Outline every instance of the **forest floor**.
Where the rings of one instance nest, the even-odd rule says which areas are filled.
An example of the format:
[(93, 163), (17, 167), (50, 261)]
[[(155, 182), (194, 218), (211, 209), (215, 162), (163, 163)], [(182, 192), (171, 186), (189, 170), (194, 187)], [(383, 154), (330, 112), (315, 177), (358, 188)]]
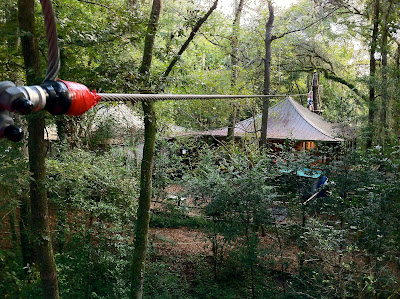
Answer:
[[(213, 257), (212, 244), (204, 229), (198, 228), (191, 228), (183, 226), (166, 228), (162, 227), (151, 227), (149, 233), (149, 246), (156, 250), (158, 256), (172, 256), (177, 257), (202, 256), (212, 260)], [(299, 249), (291, 240), (286, 240), (281, 236), (276, 234), (277, 228), (276, 229), (259, 232), (259, 247), (272, 253), (265, 255), (265, 260), (269, 260), (276, 270), (293, 274), (298, 272), (299, 261), (298, 257)], [(183, 187), (179, 185), (170, 185), (165, 190), (168, 199), (159, 199), (152, 202), (151, 208), (153, 212), (166, 212), (173, 204), (175, 209), (184, 208), (184, 214), (188, 217), (201, 217), (205, 203), (200, 204), (190, 197), (184, 197), (185, 192)], [(224, 256), (234, 247), (234, 244), (219, 244), (224, 246)], [(279, 222), (278, 226), (287, 224), (287, 219)], [(179, 208), (177, 204), (177, 199), (181, 200)], [(169, 215), (172, 217), (180, 217), (177, 215)], [(282, 265), (287, 265), (284, 270)]]
[[(201, 256), (212, 259), (212, 245), (210, 240), (205, 233), (198, 229), (194, 229), (183, 227), (176, 228), (150, 228), (149, 237), (149, 245), (156, 251), (159, 256), (179, 257), (192, 256)], [(274, 254), (265, 256), (269, 261), (274, 260), (273, 265), (276, 270), (293, 274), (298, 273), (298, 254), (299, 250), (297, 246), (287, 244), (280, 244), (281, 240), (271, 234), (267, 234), (264, 236), (260, 236), (260, 242), (259, 246), (264, 249), (273, 249)], [(225, 246), (225, 250), (229, 250), (229, 246)], [(283, 269), (280, 265), (288, 265)]]
[(207, 238), (206, 234), (196, 229), (192, 229), (184, 227), (179, 227), (177, 228), (150, 228), (149, 239), (149, 245), (154, 247), (162, 255), (171, 255), (175, 256), (190, 255), (211, 255), (212, 253), (210, 240)]

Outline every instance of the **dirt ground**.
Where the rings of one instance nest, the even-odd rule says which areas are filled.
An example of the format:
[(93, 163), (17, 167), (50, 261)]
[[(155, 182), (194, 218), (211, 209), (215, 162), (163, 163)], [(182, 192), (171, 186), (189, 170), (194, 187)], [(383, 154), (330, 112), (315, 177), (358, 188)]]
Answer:
[(149, 239), (149, 245), (155, 247), (161, 254), (166, 253), (170, 255), (182, 256), (183, 255), (196, 255), (194, 254), (210, 255), (212, 254), (211, 249), (211, 243), (203, 232), (196, 230), (183, 227), (178, 228), (150, 228)]

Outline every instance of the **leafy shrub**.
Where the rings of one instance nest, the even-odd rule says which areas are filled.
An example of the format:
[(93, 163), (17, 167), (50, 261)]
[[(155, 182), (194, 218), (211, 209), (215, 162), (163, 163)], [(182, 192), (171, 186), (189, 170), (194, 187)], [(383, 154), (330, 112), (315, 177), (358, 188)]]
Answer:
[(56, 257), (59, 275), (60, 289), (60, 295), (69, 298), (80, 298), (84, 297), (99, 298), (113, 298), (126, 297), (129, 290), (129, 269), (132, 246), (131, 242), (134, 231), (135, 216), (137, 204), (138, 186), (136, 175), (136, 165), (134, 161), (126, 161), (124, 157), (113, 156), (109, 153), (98, 155), (80, 150), (64, 152), (56, 159), (48, 159), (47, 164), (48, 168), (49, 196), (51, 205), (57, 211), (58, 221), (56, 225), (58, 253)]
[(203, 228), (207, 226), (208, 222), (201, 216), (188, 216), (184, 214), (178, 213), (180, 214), (174, 214), (159, 212), (155, 214), (153, 213), (150, 220), (150, 227), (169, 228), (185, 227), (192, 228)]

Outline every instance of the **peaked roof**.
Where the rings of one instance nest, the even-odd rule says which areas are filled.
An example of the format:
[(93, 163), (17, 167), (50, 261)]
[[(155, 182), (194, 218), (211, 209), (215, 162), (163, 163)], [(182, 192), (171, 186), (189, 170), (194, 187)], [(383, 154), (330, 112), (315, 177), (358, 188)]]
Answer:
[[(349, 129), (340, 124), (326, 121), (319, 115), (310, 111), (289, 97), (274, 105), (269, 110), (267, 133), (267, 139), (288, 139), (310, 141), (339, 142), (344, 140), (343, 137), (350, 137)], [(260, 114), (256, 116), (237, 123), (234, 131), (236, 137), (244, 137), (261, 131), (261, 122), (262, 116)], [(227, 136), (228, 131), (228, 127), (202, 132), (199, 135), (209, 135), (218, 137)]]

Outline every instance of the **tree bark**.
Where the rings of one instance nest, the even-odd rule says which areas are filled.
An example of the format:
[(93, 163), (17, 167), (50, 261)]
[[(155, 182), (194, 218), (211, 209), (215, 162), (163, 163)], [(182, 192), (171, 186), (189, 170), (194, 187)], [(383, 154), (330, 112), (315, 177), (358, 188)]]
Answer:
[[(272, 4), (270, 0), (268, 0), (269, 17), (266, 23), (265, 42), (265, 59), (264, 82), (264, 86), (263, 95), (270, 95), (270, 88), (271, 66), (271, 59), (272, 53), (271, 49), (272, 37), (272, 32), (274, 20), (274, 9)], [(265, 148), (267, 144), (267, 133), (268, 117), (269, 101), (269, 97), (266, 97), (263, 101), (262, 121), (261, 128), (261, 134), (260, 147)]]
[[(152, 194), (152, 176), (154, 155), (156, 128), (156, 120), (154, 106), (154, 101), (142, 103), (144, 114), (145, 132), (145, 136), (142, 161), (141, 166), (140, 189), (139, 203), (137, 213), (137, 221), (135, 231), (134, 251), (133, 256), (132, 269), (131, 298), (142, 298), (143, 294), (143, 287), (145, 267), (147, 252), (149, 223), (150, 217), (150, 205)], [(153, 0), (153, 4), (146, 35), (144, 52), (140, 72), (144, 85), (149, 87), (149, 74), (152, 61), (155, 36), (157, 31), (158, 23), (162, 5), (162, 0)]]
[(238, 5), (235, 11), (235, 15), (233, 23), (233, 27), (231, 39), (231, 85), (233, 88), (236, 84), (237, 79), (238, 75), (238, 55), (239, 39), (239, 35), (240, 21), (242, 13), (245, 0), (240, 0)]
[(30, 170), (32, 174), (32, 178), (30, 186), (31, 207), (32, 221), (32, 228), (33, 242), (39, 266), (44, 298), (59, 298), (58, 289), (58, 283), (56, 267), (54, 259), (49, 223), (49, 217), (47, 201), (46, 179), (45, 158), (44, 128), (45, 126), (45, 112), (43, 111), (31, 115), (28, 120), (28, 129), (29, 133), (28, 146), (30, 165)]
[(377, 46), (379, 23), (380, 7), (379, 0), (375, 0), (374, 5), (373, 23), (373, 27), (370, 46), (370, 64), (369, 87), (369, 91), (368, 114), (368, 129), (366, 141), (366, 148), (371, 148), (373, 141), (374, 126), (375, 112), (375, 101), (376, 69), (376, 61), (375, 57)]
[(392, 8), (393, 0), (389, 1), (387, 9), (382, 21), (382, 41), (381, 45), (382, 61), (382, 92), (380, 116), (380, 132), (379, 137), (380, 135), (382, 145), (384, 145), (386, 141), (386, 138), (388, 130), (388, 124), (387, 119), (389, 103), (389, 98), (387, 88), (388, 90), (388, 48), (389, 30), (388, 25), (389, 27), (389, 16), (391, 12)]
[[(33, 244), (35, 249), (36, 256), (39, 266), (44, 298), (59, 298), (57, 274), (53, 252), (50, 231), (47, 201), (45, 157), (44, 129), (45, 125), (44, 112), (39, 112), (28, 117), (28, 129), (29, 133), (28, 142), (29, 163), (32, 176), (30, 183), (30, 200), (31, 208)], [(21, 41), (28, 85), (38, 84), (41, 80), (41, 69), (39, 51), (35, 36), (35, 27), (34, 4), (34, 0), (19, 0), (18, 3), (20, 31), (27, 33), (21, 37)]]
[(139, 205), (137, 212), (137, 219), (135, 239), (135, 246), (133, 258), (133, 265), (132, 272), (133, 274), (131, 292), (132, 290), (131, 298), (142, 298), (143, 294), (143, 286), (146, 258), (147, 254), (148, 236), (150, 213), (150, 205), (152, 193), (152, 176), (154, 155), (156, 128), (156, 120), (154, 106), (154, 102), (150, 101), (151, 102), (143, 102), (143, 108), (145, 116), (145, 138), (141, 168), (140, 192)]
[(33, 84), (37, 84), (41, 83), (42, 79), (42, 72), (40, 58), (40, 54), (36, 38), (35, 31), (35, 20), (34, 15), (35, 5), (33, 0), (18, 0), (18, 16), (19, 26), (20, 32), (24, 32), (21, 37), (21, 41), (22, 49), (24, 60), (27, 83), (28, 85)]
[(395, 57), (396, 73), (397, 74), (396, 78), (399, 79), (400, 79), (400, 41), (395, 42), (397, 43), (397, 52)]
[[(242, 13), (245, 0), (240, 0), (238, 4), (235, 1), (235, 14), (233, 24), (231, 39), (231, 88), (235, 88), (237, 82), (238, 74), (238, 55), (239, 39), (239, 35), (240, 21)], [(232, 108), (232, 112), (230, 116), (230, 121), (228, 129), (227, 140), (229, 141), (234, 140), (234, 128), (236, 124), (236, 116), (238, 107), (234, 101)]]

